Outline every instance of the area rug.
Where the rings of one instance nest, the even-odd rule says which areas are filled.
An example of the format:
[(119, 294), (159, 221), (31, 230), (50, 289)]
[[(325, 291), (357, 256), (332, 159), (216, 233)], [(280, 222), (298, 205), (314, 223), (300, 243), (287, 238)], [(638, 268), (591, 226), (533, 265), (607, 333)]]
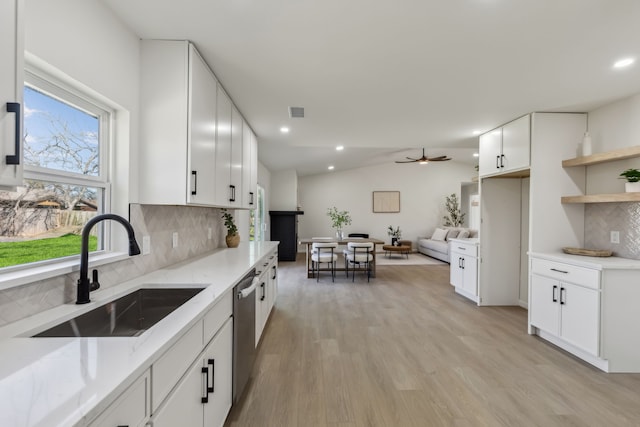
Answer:
[(446, 265), (446, 263), (419, 253), (413, 253), (409, 254), (408, 260), (403, 254), (401, 258), (399, 254), (393, 254), (391, 258), (387, 258), (384, 253), (376, 253), (376, 261), (378, 266), (389, 265)]

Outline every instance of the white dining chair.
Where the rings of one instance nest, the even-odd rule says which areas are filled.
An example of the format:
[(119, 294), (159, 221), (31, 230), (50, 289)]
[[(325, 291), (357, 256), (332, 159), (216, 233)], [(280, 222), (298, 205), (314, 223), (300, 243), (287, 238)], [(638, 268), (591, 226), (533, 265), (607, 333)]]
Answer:
[(369, 242), (348, 242), (347, 247), (343, 252), (345, 260), (345, 271), (348, 278), (349, 266), (352, 266), (352, 283), (355, 279), (355, 273), (357, 269), (366, 271), (367, 275), (367, 281), (370, 282), (371, 270), (371, 265), (373, 261), (373, 256), (372, 252), (374, 249), (374, 244)]
[(326, 263), (331, 270), (332, 282), (335, 281), (335, 271), (337, 256), (335, 250), (338, 246), (336, 242), (314, 242), (312, 245), (312, 252), (311, 256), (312, 264), (312, 269), (316, 275), (317, 282), (319, 281), (320, 265)]

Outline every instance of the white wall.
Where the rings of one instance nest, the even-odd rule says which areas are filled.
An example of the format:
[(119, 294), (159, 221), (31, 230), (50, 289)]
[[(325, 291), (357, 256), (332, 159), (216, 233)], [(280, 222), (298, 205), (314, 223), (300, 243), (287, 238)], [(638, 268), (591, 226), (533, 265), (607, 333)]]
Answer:
[[(350, 212), (353, 223), (345, 228), (345, 234), (352, 232), (368, 233), (371, 237), (390, 241), (387, 231), (388, 226), (400, 226), (403, 239), (414, 240), (414, 249), (416, 238), (430, 234), (436, 226), (442, 224), (442, 219), (445, 214), (444, 205), (446, 196), (455, 193), (460, 197), (460, 183), (469, 180), (475, 173), (472, 165), (451, 161), (425, 165), (413, 164), (396, 164), (391, 161), (387, 164), (311, 176), (299, 177), (300, 204), (304, 211), (304, 215), (300, 216), (298, 233), (300, 237), (334, 236), (335, 232), (331, 227), (329, 218), (326, 214), (327, 209), (334, 206), (339, 210), (346, 210)], [(400, 213), (372, 213), (372, 191), (400, 191)]]
[(123, 159), (129, 159), (131, 166), (112, 171), (115, 178), (113, 191), (120, 196), (113, 211), (126, 214), (129, 202), (137, 202), (137, 148), (135, 143), (138, 139), (139, 83), (139, 39), (120, 22), (101, 2), (80, 0), (25, 0), (25, 50), (55, 68), (74, 81), (89, 88), (116, 109), (119, 128), (115, 129), (120, 144), (115, 149), (115, 155)]
[(271, 196), (270, 198), (271, 210), (282, 211), (292, 211), (297, 210), (298, 202), (298, 178), (296, 170), (292, 170), (278, 171), (271, 174)]

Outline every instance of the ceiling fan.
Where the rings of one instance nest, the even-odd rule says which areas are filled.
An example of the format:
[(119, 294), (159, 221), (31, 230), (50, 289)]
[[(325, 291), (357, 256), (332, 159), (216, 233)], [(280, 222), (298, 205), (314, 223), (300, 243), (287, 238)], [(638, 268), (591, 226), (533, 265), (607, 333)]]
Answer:
[(436, 157), (432, 157), (430, 158), (425, 155), (425, 151), (423, 147), (422, 152), (422, 157), (416, 159), (408, 157), (405, 157), (410, 160), (402, 161), (395, 161), (395, 163), (408, 163), (417, 162), (421, 164), (426, 164), (433, 161), (446, 161), (451, 160), (451, 158), (446, 156), (446, 155)]

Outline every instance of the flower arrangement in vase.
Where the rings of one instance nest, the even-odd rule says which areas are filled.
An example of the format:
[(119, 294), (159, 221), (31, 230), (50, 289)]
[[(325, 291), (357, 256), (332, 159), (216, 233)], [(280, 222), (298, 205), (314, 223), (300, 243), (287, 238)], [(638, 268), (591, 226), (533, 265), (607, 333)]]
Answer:
[(398, 245), (398, 241), (401, 237), (402, 233), (399, 226), (397, 226), (394, 230), (393, 226), (390, 225), (388, 228), (387, 234), (392, 237), (391, 238), (391, 242), (393, 246), (397, 246)]
[(336, 235), (339, 240), (342, 240), (344, 237), (343, 230), (343, 226), (351, 224), (351, 219), (350, 215), (348, 211), (338, 211), (335, 206), (327, 209), (327, 214), (330, 218), (332, 223), (332, 228), (336, 229)]

